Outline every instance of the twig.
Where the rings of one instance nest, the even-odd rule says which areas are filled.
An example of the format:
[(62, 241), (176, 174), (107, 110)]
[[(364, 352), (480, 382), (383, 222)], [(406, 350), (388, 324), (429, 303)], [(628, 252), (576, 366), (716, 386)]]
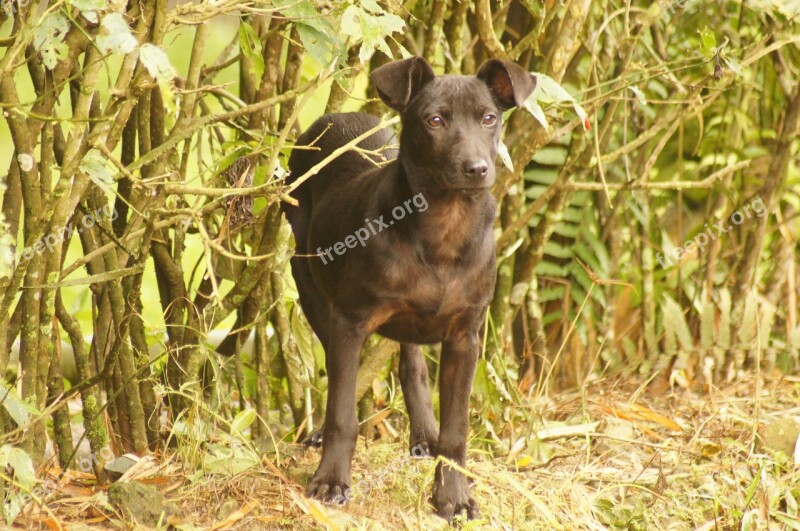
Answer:
[(144, 263), (130, 267), (97, 274), (75, 279), (39, 285), (26, 285), (21, 287), (24, 289), (38, 289), (45, 288), (49, 289), (85, 285), (90, 285), (108, 282), (117, 279), (122, 278), (140, 273), (144, 270)]
[(476, 6), (476, 20), (479, 36), (490, 56), (505, 60), (511, 60), (501, 42), (497, 39), (492, 22), (492, 15), (489, 0), (478, 0)]
[[(284, 190), (284, 194), (290, 193), (311, 177), (316, 174), (329, 163), (345, 153), (354, 149), (362, 141), (368, 138), (375, 133), (393, 125), (400, 121), (400, 117), (396, 116), (368, 130), (332, 152), (326, 157), (307, 171), (306, 173), (296, 179), (288, 188)], [(291, 204), (296, 204), (293, 200)]]
[(595, 151), (598, 161), (597, 165), (599, 174), (601, 179), (602, 188), (605, 193), (605, 196), (610, 210), (613, 210), (613, 204), (610, 197), (609, 190), (605, 177), (605, 173), (601, 157), (599, 140), (600, 134), (598, 123), (597, 112), (594, 115), (594, 128), (595, 126), (594, 143)]
[(752, 161), (748, 159), (719, 170), (708, 177), (700, 181), (681, 181), (653, 182), (636, 180), (629, 183), (589, 183), (591, 182), (566, 183), (561, 186), (561, 189), (569, 191), (592, 191), (615, 190), (622, 191), (643, 189), (648, 190), (669, 190), (706, 189), (711, 188), (716, 182), (729, 175), (737, 172), (750, 166)]

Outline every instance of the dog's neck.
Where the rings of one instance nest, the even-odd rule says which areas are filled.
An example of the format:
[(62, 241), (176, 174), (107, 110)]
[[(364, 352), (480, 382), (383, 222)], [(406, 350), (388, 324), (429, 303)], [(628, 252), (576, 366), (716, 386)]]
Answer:
[[(408, 235), (417, 242), (428, 260), (444, 264), (457, 262), (463, 257), (470, 254), (478, 247), (485, 247), (484, 252), (493, 253), (494, 249), (491, 231), (496, 209), (495, 201), (490, 189), (464, 191), (448, 190), (437, 185), (433, 175), (420, 175), (420, 168), (413, 168), (414, 176), (410, 179), (407, 166), (401, 163), (398, 167), (398, 179), (397, 186), (401, 188), (403, 193), (411, 197), (422, 194), (428, 206), (425, 211), (413, 213), (409, 228), (413, 229)], [(430, 183), (426, 186), (414, 185), (419, 182)], [(487, 236), (490, 240), (488, 247), (486, 240)]]

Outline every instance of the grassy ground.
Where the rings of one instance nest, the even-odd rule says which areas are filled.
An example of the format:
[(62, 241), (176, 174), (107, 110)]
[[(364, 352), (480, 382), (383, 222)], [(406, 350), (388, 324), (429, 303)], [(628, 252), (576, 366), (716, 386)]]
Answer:
[[(598, 382), (581, 393), (563, 393), (542, 407), (538, 446), (512, 459), (471, 452), (468, 465), (475, 481), (472, 491), (482, 511), (482, 519), (464, 525), (465, 529), (800, 529), (797, 500), (800, 496), (800, 470), (795, 463), (795, 446), (800, 428), (800, 379), (773, 376), (757, 385), (754, 377), (744, 376), (737, 383), (702, 394), (677, 389), (656, 393), (625, 382)], [(302, 496), (303, 487), (318, 462), (318, 452), (295, 445), (283, 447), (280, 456), (265, 457), (238, 473), (201, 474), (177, 456), (141, 462), (129, 477), (159, 490), (176, 514), (168, 522), (180, 529), (321, 529), (446, 529), (445, 523), (432, 515), (428, 504), (435, 461), (410, 459), (402, 442), (366, 444), (360, 440), (354, 464), (353, 501), (343, 509), (324, 506)], [(86, 526), (108, 528), (143, 527), (108, 501), (107, 493), (95, 490), (90, 475), (74, 475), (45, 498), (49, 512), (31, 503), (15, 524), (24, 527)]]

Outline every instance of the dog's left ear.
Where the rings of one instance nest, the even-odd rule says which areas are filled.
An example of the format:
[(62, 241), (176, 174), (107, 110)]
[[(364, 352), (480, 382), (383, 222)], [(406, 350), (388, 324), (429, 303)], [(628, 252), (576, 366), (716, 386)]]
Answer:
[(483, 63), (477, 72), (476, 77), (486, 83), (503, 111), (514, 107), (522, 107), (523, 103), (536, 87), (536, 77), (526, 71), (521, 66), (496, 59), (490, 59)]
[(422, 88), (435, 77), (434, 71), (428, 62), (422, 57), (417, 56), (392, 62), (375, 69), (370, 75), (370, 80), (376, 88), (381, 99), (391, 108), (402, 113)]

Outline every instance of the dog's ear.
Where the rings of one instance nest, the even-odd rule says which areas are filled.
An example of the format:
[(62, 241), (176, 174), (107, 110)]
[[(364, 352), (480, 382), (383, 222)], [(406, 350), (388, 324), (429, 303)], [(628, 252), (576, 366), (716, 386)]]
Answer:
[(521, 67), (513, 63), (509, 63), (495, 59), (490, 59), (483, 63), (477, 72), (476, 77), (486, 83), (503, 111), (515, 107), (522, 107), (523, 103), (536, 87), (536, 77), (526, 71)]
[(386, 105), (399, 112), (403, 112), (408, 105), (423, 87), (435, 77), (434, 71), (428, 62), (422, 57), (417, 56), (406, 59), (392, 62), (375, 69), (370, 76), (370, 80), (376, 88), (381, 99)]

